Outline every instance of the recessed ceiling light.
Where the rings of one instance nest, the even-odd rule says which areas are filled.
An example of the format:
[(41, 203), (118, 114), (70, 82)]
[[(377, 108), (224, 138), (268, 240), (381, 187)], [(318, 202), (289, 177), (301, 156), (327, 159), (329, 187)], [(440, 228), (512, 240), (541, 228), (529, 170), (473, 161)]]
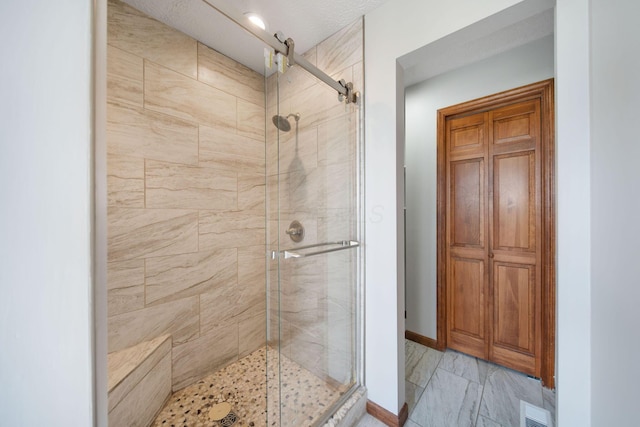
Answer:
[(254, 25), (262, 29), (262, 30), (266, 30), (266, 25), (262, 17), (255, 13), (249, 12), (248, 12), (244, 14)]

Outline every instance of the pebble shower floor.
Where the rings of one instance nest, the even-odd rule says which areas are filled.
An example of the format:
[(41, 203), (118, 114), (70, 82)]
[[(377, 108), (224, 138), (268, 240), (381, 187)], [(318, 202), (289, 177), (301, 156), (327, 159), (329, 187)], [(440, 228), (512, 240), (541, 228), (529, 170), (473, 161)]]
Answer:
[[(220, 423), (209, 419), (209, 409), (217, 403), (228, 402), (238, 418), (233, 427), (260, 427), (267, 426), (267, 410), (269, 427), (299, 427), (311, 426), (324, 415), (327, 407), (338, 399), (341, 392), (286, 357), (280, 356), (280, 374), (282, 405), (282, 426), (278, 416), (279, 399), (278, 392), (278, 354), (275, 350), (262, 347), (244, 358), (173, 394), (155, 420), (152, 427), (219, 427)], [(267, 408), (267, 385), (269, 398)], [(269, 366), (268, 382), (266, 372)]]

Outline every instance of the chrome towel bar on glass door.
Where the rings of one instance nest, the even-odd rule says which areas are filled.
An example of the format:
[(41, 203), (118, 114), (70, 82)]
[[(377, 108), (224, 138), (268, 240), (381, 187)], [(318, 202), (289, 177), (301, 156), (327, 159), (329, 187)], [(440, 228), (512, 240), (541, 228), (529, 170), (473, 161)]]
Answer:
[[(293, 258), (300, 258), (309, 257), (317, 255), (339, 251), (357, 247), (360, 245), (358, 241), (348, 240), (343, 241), (327, 242), (304, 246), (297, 247), (293, 249), (283, 250), (278, 253), (274, 251), (272, 253), (272, 258), (274, 259), (278, 257), (278, 255), (286, 259)], [(329, 246), (336, 246), (337, 245), (338, 247), (309, 252), (300, 252), (308, 249)]]

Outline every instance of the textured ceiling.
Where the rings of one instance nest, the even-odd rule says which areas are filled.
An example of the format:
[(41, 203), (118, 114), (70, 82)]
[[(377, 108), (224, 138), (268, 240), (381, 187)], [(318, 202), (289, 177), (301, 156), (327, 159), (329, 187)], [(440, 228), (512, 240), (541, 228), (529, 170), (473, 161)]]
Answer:
[[(384, 3), (387, 0), (268, 0), (223, 0), (242, 13), (251, 12), (259, 14), (265, 19), (268, 32), (273, 33), (280, 31), (287, 37), (291, 37), (295, 42), (295, 49), (299, 54), (304, 52), (355, 20)], [(264, 44), (221, 15), (202, 0), (123, 0), (128, 4), (200, 41), (205, 44), (263, 74), (263, 52)]]

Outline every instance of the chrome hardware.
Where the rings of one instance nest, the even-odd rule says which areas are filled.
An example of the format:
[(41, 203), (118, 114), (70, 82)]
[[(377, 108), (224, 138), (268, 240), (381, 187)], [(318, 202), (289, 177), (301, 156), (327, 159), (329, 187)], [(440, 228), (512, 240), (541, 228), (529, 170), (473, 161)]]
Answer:
[(272, 48), (276, 52), (286, 56), (290, 66), (295, 63), (328, 85), (342, 95), (341, 99), (349, 103), (358, 103), (359, 97), (353, 90), (353, 85), (349, 88), (347, 83), (341, 83), (335, 80), (312, 64), (303, 56), (294, 52), (294, 44), (279, 31), (274, 34), (258, 28), (250, 24), (248, 18), (238, 11), (230, 2), (223, 0), (203, 0), (205, 4), (215, 9), (224, 15)]
[(357, 104), (359, 100), (360, 94), (359, 92), (354, 92), (353, 82), (346, 83), (344, 79), (340, 79), (338, 82), (343, 88), (345, 93), (339, 92), (338, 97), (339, 102), (342, 102), (346, 100), (346, 104), (353, 103)]
[[(285, 250), (279, 252), (285, 259), (294, 258), (300, 258), (309, 257), (322, 254), (345, 250), (357, 247), (360, 245), (358, 241), (346, 240), (344, 241), (330, 242), (322, 243), (311, 245), (303, 246), (295, 248), (295, 251), (291, 250)], [(338, 245), (338, 247), (334, 248), (304, 253), (303, 250), (308, 249), (326, 246), (331, 246), (334, 245)]]
[(283, 43), (287, 46), (287, 50), (286, 54), (287, 58), (287, 63), (288, 67), (293, 67), (291, 66), (295, 65), (294, 49), (295, 44), (293, 39), (291, 38), (287, 38), (287, 40)]
[(275, 38), (280, 42), (284, 44), (286, 39), (285, 38), (284, 33), (283, 35), (282, 31), (277, 31), (274, 35)]
[(297, 243), (304, 239), (305, 232), (304, 228), (300, 222), (295, 219), (289, 226), (289, 228), (284, 232), (290, 236), (291, 240)]

